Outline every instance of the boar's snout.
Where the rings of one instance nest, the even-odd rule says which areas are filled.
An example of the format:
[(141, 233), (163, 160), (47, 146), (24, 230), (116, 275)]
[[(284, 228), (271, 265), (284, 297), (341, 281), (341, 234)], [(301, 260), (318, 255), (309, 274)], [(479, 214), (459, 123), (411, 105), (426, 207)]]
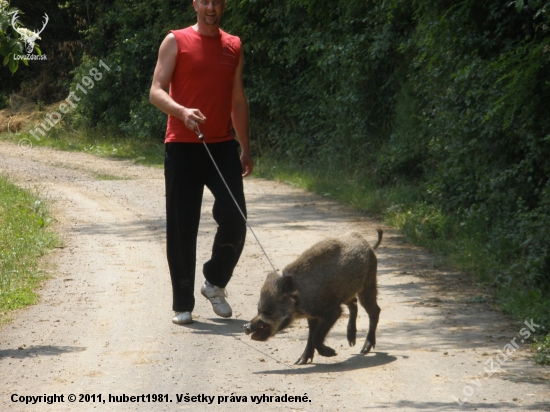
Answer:
[(243, 326), (244, 331), (246, 335), (252, 334), (251, 337), (252, 340), (260, 341), (264, 341), (268, 340), (271, 335), (271, 327), (272, 326), (261, 320), (255, 320)]
[(253, 332), (251, 329), (251, 324), (249, 323), (243, 326), (244, 333), (247, 335), (248, 335)]

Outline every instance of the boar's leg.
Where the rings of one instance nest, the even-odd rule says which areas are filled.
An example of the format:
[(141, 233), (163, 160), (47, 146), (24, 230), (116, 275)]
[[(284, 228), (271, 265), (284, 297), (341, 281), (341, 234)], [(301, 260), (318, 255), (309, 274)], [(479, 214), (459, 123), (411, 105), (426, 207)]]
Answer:
[(361, 351), (362, 355), (368, 353), (371, 349), (375, 347), (376, 341), (376, 330), (379, 319), (380, 309), (376, 301), (376, 287), (372, 288), (367, 288), (362, 291), (358, 294), (360, 303), (364, 307), (368, 314), (369, 318), (369, 329), (367, 337), (364, 345)]
[(324, 341), (329, 331), (341, 315), (342, 311), (341, 306), (336, 306), (331, 310), (327, 310), (323, 315), (314, 333), (313, 340), (314, 346), (317, 350), (320, 355), (327, 357), (336, 356), (336, 352), (331, 348), (325, 345), (324, 346)]
[(313, 359), (314, 353), (314, 345), (313, 343), (314, 333), (320, 320), (313, 318), (315, 319), (308, 319), (309, 332), (307, 344), (305, 349), (303, 353), (299, 359), (294, 363), (300, 365), (309, 363), (308, 361)]
[(356, 322), (358, 311), (357, 302), (357, 298), (353, 298), (352, 300), (346, 303), (349, 310), (349, 319), (347, 329), (347, 339), (350, 346), (354, 346), (356, 342)]

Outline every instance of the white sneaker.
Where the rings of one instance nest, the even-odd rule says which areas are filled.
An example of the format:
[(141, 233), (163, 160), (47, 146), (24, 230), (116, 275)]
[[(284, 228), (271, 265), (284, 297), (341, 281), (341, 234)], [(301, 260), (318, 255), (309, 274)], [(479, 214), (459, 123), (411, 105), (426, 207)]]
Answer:
[(175, 324), (183, 325), (192, 323), (192, 319), (191, 312), (175, 312), (175, 315), (172, 320)]
[(220, 288), (211, 284), (205, 280), (205, 282), (201, 289), (202, 295), (206, 297), (211, 303), (213, 307), (214, 312), (219, 316), (226, 318), (232, 317), (232, 310), (230, 306), (225, 299), (227, 295), (225, 288)]

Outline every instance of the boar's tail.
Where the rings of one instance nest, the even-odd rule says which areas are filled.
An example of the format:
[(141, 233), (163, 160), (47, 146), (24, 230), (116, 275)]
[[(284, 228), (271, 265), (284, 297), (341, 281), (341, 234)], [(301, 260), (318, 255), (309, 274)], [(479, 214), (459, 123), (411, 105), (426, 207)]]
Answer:
[(383, 230), (379, 228), (377, 228), (378, 235), (378, 239), (376, 243), (373, 248), (374, 251), (381, 243), (383, 235)]

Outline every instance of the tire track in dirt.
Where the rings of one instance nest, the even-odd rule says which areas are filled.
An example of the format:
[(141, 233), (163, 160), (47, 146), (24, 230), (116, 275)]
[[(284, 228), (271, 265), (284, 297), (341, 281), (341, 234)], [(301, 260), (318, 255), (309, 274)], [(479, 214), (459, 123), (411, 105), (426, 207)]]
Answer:
[[(521, 327), (484, 304), (468, 304), (468, 297), (480, 293), (464, 275), (433, 268), (433, 259), (423, 251), (405, 244), (399, 234), (385, 227), (385, 240), (377, 252), (379, 263), (379, 304), (382, 309), (375, 352), (366, 356), (358, 355), (369, 323), (365, 312), (360, 308), (358, 323), (358, 346), (349, 349), (345, 336), (346, 316), (339, 320), (329, 335), (326, 343), (337, 350), (338, 356), (326, 359), (316, 355), (312, 364), (301, 367), (292, 365), (304, 348), (308, 332), (305, 321), (265, 343), (251, 341), (242, 332), (242, 325), (255, 314), (259, 290), (270, 267), (250, 234), (237, 270), (227, 289), (235, 317), (229, 320), (217, 318), (198, 291), (202, 282), (201, 265), (208, 257), (216, 225), (210, 216), (212, 198), (205, 196), (198, 246), (195, 322), (185, 327), (171, 324), (171, 291), (165, 255), (164, 185), (162, 170), (75, 153), (36, 148), (22, 153), (13, 145), (0, 142), (0, 170), (24, 187), (36, 187), (53, 202), (54, 213), (60, 221), (55, 225), (67, 245), (47, 258), (54, 264), (50, 279), (42, 286), (40, 303), (16, 314), (15, 320), (0, 330), (0, 410), (29, 411), (72, 410), (201, 410), (214, 407), (224, 410), (296, 410), (321, 411), (378, 409), (408, 411), (425, 410), (549, 410), (548, 369), (533, 365), (526, 357), (526, 344), (512, 354), (500, 371), (473, 387), (470, 381), (484, 372), (485, 362), (514, 337)], [(277, 183), (247, 178), (245, 187), (251, 224), (276, 267), (282, 268), (315, 241), (353, 229), (361, 231), (370, 242), (376, 240), (375, 222), (324, 199)], [(173, 403), (76, 403), (26, 405), (9, 401), (12, 394), (39, 395), (58, 393), (117, 395), (168, 394)], [(247, 395), (248, 403), (201, 404), (176, 403), (176, 394)], [(312, 403), (251, 403), (251, 395), (301, 395), (307, 394)], [(461, 408), (451, 399), (453, 395), (463, 400), (465, 385), (475, 390)], [(99, 175), (109, 175), (129, 180), (97, 180)]]

